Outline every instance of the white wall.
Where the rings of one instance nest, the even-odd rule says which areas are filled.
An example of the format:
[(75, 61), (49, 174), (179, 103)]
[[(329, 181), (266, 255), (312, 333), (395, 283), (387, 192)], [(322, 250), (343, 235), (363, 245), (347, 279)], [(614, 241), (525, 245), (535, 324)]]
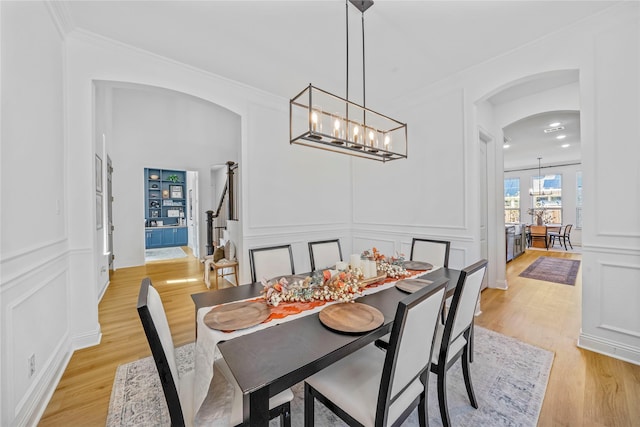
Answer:
[[(68, 240), (68, 200), (66, 167), (64, 83), (64, 46), (62, 37), (44, 2), (0, 2), (1, 76), (1, 118), (0, 219), (1, 238), (0, 249), (0, 426), (35, 424), (71, 353), (75, 332), (73, 325), (77, 308), (72, 297), (73, 265), (70, 258), (80, 256), (92, 260), (92, 251), (82, 254), (74, 254)], [(84, 325), (84, 336), (95, 342), (97, 322)], [(30, 376), (28, 359), (33, 355), (35, 359), (35, 373)], [(93, 279), (85, 282), (89, 294), (94, 294)], [(90, 310), (97, 313), (94, 297), (92, 306)]]
[(199, 194), (200, 212), (194, 212), (200, 222), (200, 251), (205, 254), (206, 234), (206, 210), (215, 209), (214, 194), (208, 190), (211, 186), (210, 165), (230, 160), (238, 161), (240, 145), (240, 119), (236, 114), (201, 99), (171, 91), (137, 85), (120, 86), (112, 89), (111, 113), (113, 118), (108, 148), (114, 165), (113, 184), (114, 201), (113, 206), (115, 231), (114, 236), (115, 265), (120, 268), (144, 264), (145, 237), (144, 230), (145, 221), (143, 172), (145, 167), (197, 171), (199, 180), (198, 187), (205, 190)]

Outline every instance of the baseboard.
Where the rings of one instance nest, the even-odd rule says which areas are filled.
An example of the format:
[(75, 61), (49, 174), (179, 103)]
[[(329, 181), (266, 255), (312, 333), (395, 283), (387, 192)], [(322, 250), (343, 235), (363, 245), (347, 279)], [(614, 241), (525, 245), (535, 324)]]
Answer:
[(33, 426), (38, 425), (41, 418), (44, 413), (73, 354), (70, 343), (66, 342), (67, 351), (65, 351), (57, 362), (55, 361), (47, 367), (46, 371), (42, 374), (42, 380), (35, 384), (32, 390), (24, 396), (29, 402), (21, 406), (20, 410), (13, 421), (12, 425), (21, 426)]
[(507, 290), (508, 288), (508, 283), (506, 279), (506, 278), (503, 280), (499, 280), (495, 282), (494, 286), (490, 286), (490, 288), (496, 289)]
[(72, 348), (75, 350), (73, 351), (85, 348), (94, 346), (100, 344), (102, 335), (99, 325), (96, 330), (79, 336), (75, 336), (72, 340)]
[(581, 332), (578, 339), (577, 345), (578, 347), (598, 353), (633, 364), (640, 365), (640, 349), (615, 342), (591, 335), (585, 334)]
[(64, 373), (73, 354), (77, 350), (99, 344), (102, 336), (100, 329), (74, 338), (71, 342), (67, 344), (67, 349), (58, 363), (52, 364), (48, 370), (43, 376), (43, 384), (35, 388), (29, 395), (30, 404), (26, 404), (24, 408), (15, 420), (15, 425), (34, 426), (38, 424), (48, 405), (50, 400), (54, 393), (61, 378)]

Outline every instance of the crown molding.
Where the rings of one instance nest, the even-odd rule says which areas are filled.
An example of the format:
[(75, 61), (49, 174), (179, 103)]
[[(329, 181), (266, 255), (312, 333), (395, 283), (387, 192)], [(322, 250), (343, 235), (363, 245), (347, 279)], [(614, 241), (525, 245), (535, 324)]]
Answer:
[(67, 35), (75, 29), (75, 25), (68, 7), (66, 1), (53, 1), (47, 0), (45, 3), (58, 31), (63, 39), (65, 39)]

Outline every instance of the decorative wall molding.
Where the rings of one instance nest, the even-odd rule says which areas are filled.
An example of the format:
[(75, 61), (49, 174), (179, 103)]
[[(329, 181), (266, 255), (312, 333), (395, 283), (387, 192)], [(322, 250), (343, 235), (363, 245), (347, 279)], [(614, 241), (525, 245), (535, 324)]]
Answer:
[(621, 360), (638, 365), (640, 365), (640, 349), (596, 336), (581, 332), (578, 339), (577, 346), (581, 348), (612, 357)]
[(587, 253), (592, 254), (605, 254), (627, 256), (640, 256), (640, 247), (636, 248), (622, 248), (618, 246), (602, 245), (595, 245), (583, 242), (581, 249), (583, 254)]
[(30, 252), (26, 251), (22, 252), (7, 259), (3, 259), (0, 263), (0, 269), (2, 269), (3, 275), (0, 285), (0, 292), (4, 293), (28, 277), (39, 274), (53, 266), (57, 267), (68, 264), (69, 251), (66, 248), (66, 239), (63, 239), (32, 248)]
[(71, 14), (66, 3), (58, 1), (45, 1), (45, 3), (51, 16), (62, 39), (68, 34), (75, 29), (75, 24), (72, 19)]

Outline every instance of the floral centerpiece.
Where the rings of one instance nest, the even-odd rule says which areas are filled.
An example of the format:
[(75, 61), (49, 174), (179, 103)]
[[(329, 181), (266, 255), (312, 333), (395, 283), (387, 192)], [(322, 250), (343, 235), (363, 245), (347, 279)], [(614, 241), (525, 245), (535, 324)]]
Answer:
[(274, 306), (278, 306), (280, 302), (296, 302), (327, 301), (352, 302), (362, 294), (359, 284), (362, 274), (358, 268), (354, 271), (348, 271), (338, 272), (332, 275), (331, 270), (316, 271), (313, 275), (291, 283), (284, 277), (277, 281), (273, 282), (269, 282), (263, 279), (261, 282), (264, 287), (262, 292), (267, 303)]
[(376, 267), (378, 272), (385, 273), (387, 277), (396, 278), (410, 275), (404, 267), (404, 255), (396, 253), (394, 256), (386, 257), (373, 246), (372, 251), (366, 250), (361, 254), (362, 258), (376, 261)]

